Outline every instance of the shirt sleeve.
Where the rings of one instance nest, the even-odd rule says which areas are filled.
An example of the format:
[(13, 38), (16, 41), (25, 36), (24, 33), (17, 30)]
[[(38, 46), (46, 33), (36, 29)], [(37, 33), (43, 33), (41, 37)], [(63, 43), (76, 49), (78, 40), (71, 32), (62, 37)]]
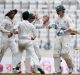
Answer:
[(70, 17), (66, 20), (68, 20), (68, 25), (70, 29), (75, 30), (76, 30), (76, 25)]
[(16, 30), (17, 32), (20, 25), (20, 23), (18, 22), (14, 25), (13, 30), (13, 34)]
[(11, 32), (5, 29), (6, 23), (6, 21), (3, 21), (0, 26), (0, 31), (3, 32), (4, 32), (6, 33)]
[(58, 25), (58, 18), (55, 18), (53, 24), (50, 24), (50, 25), (52, 28), (57, 30), (59, 26)]
[(17, 22), (13, 28), (14, 30), (18, 29), (19, 25), (19, 21), (18, 24)]
[(36, 38), (36, 29), (33, 25), (32, 30), (32, 37), (35, 38)]

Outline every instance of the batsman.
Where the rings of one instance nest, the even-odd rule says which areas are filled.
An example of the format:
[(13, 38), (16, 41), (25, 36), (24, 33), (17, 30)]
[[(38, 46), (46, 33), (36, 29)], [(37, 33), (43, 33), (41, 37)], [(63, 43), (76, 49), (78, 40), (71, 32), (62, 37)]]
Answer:
[(74, 65), (73, 67), (73, 65), (72, 60), (69, 54), (70, 48), (70, 42), (71, 38), (70, 35), (73, 35), (80, 34), (80, 32), (79, 34), (76, 30), (75, 32), (75, 26), (73, 22), (70, 17), (67, 16), (67, 14), (65, 14), (65, 7), (61, 5), (60, 5), (56, 7), (56, 12), (58, 16), (57, 16), (55, 20), (55, 24), (48, 27), (50, 28), (53, 27), (51, 28), (55, 28), (56, 34), (56, 36), (54, 46), (53, 58), (54, 58), (55, 72), (57, 73), (61, 73), (60, 66), (61, 62), (61, 58), (60, 60), (61, 56), (65, 61), (69, 69), (68, 72), (70, 75), (72, 73)]

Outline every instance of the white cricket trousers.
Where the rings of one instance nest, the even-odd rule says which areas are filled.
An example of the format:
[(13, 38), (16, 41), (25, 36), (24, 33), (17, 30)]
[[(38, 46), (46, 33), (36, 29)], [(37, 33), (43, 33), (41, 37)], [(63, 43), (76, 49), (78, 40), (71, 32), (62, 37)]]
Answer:
[(40, 62), (41, 59), (41, 56), (39, 52), (39, 45), (38, 47), (39, 43), (39, 39), (38, 38), (34, 40), (33, 39), (33, 44), (35, 52)]
[(70, 39), (71, 41), (70, 36), (66, 35), (67, 36), (63, 35), (65, 36), (57, 36), (55, 40), (54, 46), (54, 50), (53, 55), (54, 60), (55, 72), (62, 72), (60, 71), (61, 59), (60, 60), (61, 56), (65, 61), (69, 69), (73, 69), (73, 64), (71, 58), (69, 54), (70, 46)]
[(19, 63), (21, 59), (20, 55), (17, 44), (15, 41), (15, 39), (11, 38), (13, 39), (10, 38), (2, 37), (0, 43), (1, 41), (0, 46), (0, 50), (1, 48), (0, 55), (0, 63), (2, 59), (4, 55), (4, 54), (8, 48), (10, 48), (12, 53), (12, 67), (15, 68), (18, 63)]
[[(20, 39), (19, 42), (19, 49), (22, 55), (24, 49), (25, 51), (26, 49), (26, 55), (25, 68), (26, 68), (25, 73), (29, 73), (30, 71), (30, 69), (31, 65), (30, 67), (31, 63), (31, 58), (33, 62), (36, 66), (39, 65), (39, 61), (34, 49), (33, 45), (33, 41), (32, 40)], [(27, 62), (27, 60), (28, 60), (28, 61)]]

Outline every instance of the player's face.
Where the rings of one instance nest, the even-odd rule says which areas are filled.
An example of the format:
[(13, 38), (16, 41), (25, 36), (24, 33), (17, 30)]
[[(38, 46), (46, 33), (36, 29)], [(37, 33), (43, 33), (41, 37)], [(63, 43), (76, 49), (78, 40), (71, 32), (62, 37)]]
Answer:
[(12, 20), (14, 18), (15, 14), (14, 10), (13, 13), (12, 11), (9, 16)]
[(29, 19), (29, 21), (31, 24), (34, 20), (35, 19)]
[(64, 16), (64, 12), (63, 11), (59, 11), (58, 14), (61, 18), (62, 17)]

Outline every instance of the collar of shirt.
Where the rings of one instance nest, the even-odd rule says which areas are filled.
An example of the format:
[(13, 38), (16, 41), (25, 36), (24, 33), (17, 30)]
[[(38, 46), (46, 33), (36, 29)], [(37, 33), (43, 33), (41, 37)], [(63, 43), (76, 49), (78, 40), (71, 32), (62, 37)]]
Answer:
[(13, 20), (12, 20), (7, 16), (6, 15), (6, 19), (10, 21), (10, 23), (11, 21), (13, 25)]

